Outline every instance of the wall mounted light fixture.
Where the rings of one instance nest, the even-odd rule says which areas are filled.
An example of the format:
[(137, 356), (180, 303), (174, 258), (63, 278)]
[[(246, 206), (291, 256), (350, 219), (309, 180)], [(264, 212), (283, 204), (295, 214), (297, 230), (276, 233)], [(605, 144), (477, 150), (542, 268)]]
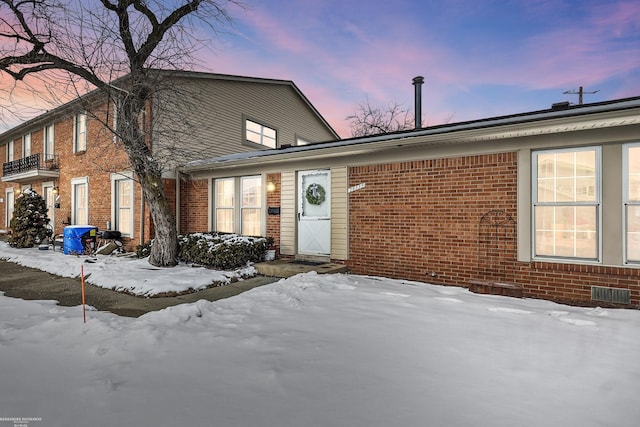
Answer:
[(267, 192), (272, 192), (276, 190), (276, 186), (274, 182), (269, 181), (267, 184)]

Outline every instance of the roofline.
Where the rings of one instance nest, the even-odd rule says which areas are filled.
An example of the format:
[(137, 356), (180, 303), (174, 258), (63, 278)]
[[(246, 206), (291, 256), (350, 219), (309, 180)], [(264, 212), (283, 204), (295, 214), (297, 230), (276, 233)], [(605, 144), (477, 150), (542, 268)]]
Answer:
[(264, 162), (266, 157), (274, 156), (272, 161), (283, 160), (316, 150), (328, 150), (338, 148), (344, 148), (370, 144), (394, 141), (425, 136), (443, 135), (457, 132), (496, 128), (503, 126), (540, 122), (548, 120), (582, 116), (640, 108), (640, 96), (602, 102), (542, 110), (516, 114), (434, 126), (423, 128), (340, 140), (315, 143), (303, 146), (297, 146), (281, 149), (264, 150), (247, 153), (238, 153), (220, 157), (190, 162), (181, 170), (194, 172), (203, 171), (212, 167), (231, 166), (250, 163), (259, 158)]
[[(196, 78), (233, 81), (253, 83), (269, 84), (290, 86), (327, 128), (336, 139), (340, 139), (338, 134), (297, 86), (293, 81), (276, 79), (213, 73), (209, 72), (182, 70), (156, 69), (150, 69), (149, 71), (181, 78)], [(26, 130), (39, 124), (42, 124), (62, 115), (73, 109), (76, 105), (87, 99), (100, 93), (100, 89), (95, 89), (85, 94), (24, 122), (0, 134), (0, 145), (7, 139), (14, 139), (10, 136), (19, 136)], [(111, 86), (127, 81), (129, 73), (110, 82)]]

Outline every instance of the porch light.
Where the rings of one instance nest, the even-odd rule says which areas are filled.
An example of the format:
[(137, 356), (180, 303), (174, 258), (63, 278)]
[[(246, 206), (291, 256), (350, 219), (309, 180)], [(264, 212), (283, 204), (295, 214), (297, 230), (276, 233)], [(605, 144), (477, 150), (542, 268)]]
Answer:
[(266, 188), (267, 190), (267, 192), (271, 192), (275, 191), (276, 187), (275, 183), (270, 181), (269, 181)]
[(59, 189), (57, 186), (52, 189), (52, 194), (57, 195), (59, 193)]

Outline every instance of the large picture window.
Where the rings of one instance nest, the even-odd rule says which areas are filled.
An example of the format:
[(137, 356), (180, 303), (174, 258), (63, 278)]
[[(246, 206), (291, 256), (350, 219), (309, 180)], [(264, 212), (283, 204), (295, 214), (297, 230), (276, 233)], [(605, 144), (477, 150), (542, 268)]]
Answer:
[(630, 263), (640, 263), (640, 144), (630, 144), (624, 146), (624, 195), (623, 200), (624, 204), (625, 226), (625, 262)]
[(532, 197), (533, 203), (533, 255), (537, 258), (571, 258), (596, 261), (600, 259), (600, 212), (601, 206), (600, 183), (600, 147), (588, 147), (577, 149), (536, 151), (532, 155), (533, 187)]
[(231, 178), (217, 179), (214, 186), (215, 192), (214, 196), (215, 204), (215, 220), (214, 229), (219, 232), (229, 232), (252, 236), (258, 236), (262, 234), (263, 226), (263, 215), (262, 176), (248, 176)]

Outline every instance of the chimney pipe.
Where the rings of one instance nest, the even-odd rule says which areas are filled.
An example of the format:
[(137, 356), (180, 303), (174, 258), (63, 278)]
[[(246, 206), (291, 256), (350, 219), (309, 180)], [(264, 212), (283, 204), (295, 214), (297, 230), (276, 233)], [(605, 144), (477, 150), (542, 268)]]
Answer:
[(418, 76), (413, 78), (413, 84), (415, 87), (415, 128), (417, 129), (422, 127), (422, 123), (421, 118), (422, 114), (421, 109), (422, 105), (421, 94), (421, 87), (424, 82), (424, 77)]

